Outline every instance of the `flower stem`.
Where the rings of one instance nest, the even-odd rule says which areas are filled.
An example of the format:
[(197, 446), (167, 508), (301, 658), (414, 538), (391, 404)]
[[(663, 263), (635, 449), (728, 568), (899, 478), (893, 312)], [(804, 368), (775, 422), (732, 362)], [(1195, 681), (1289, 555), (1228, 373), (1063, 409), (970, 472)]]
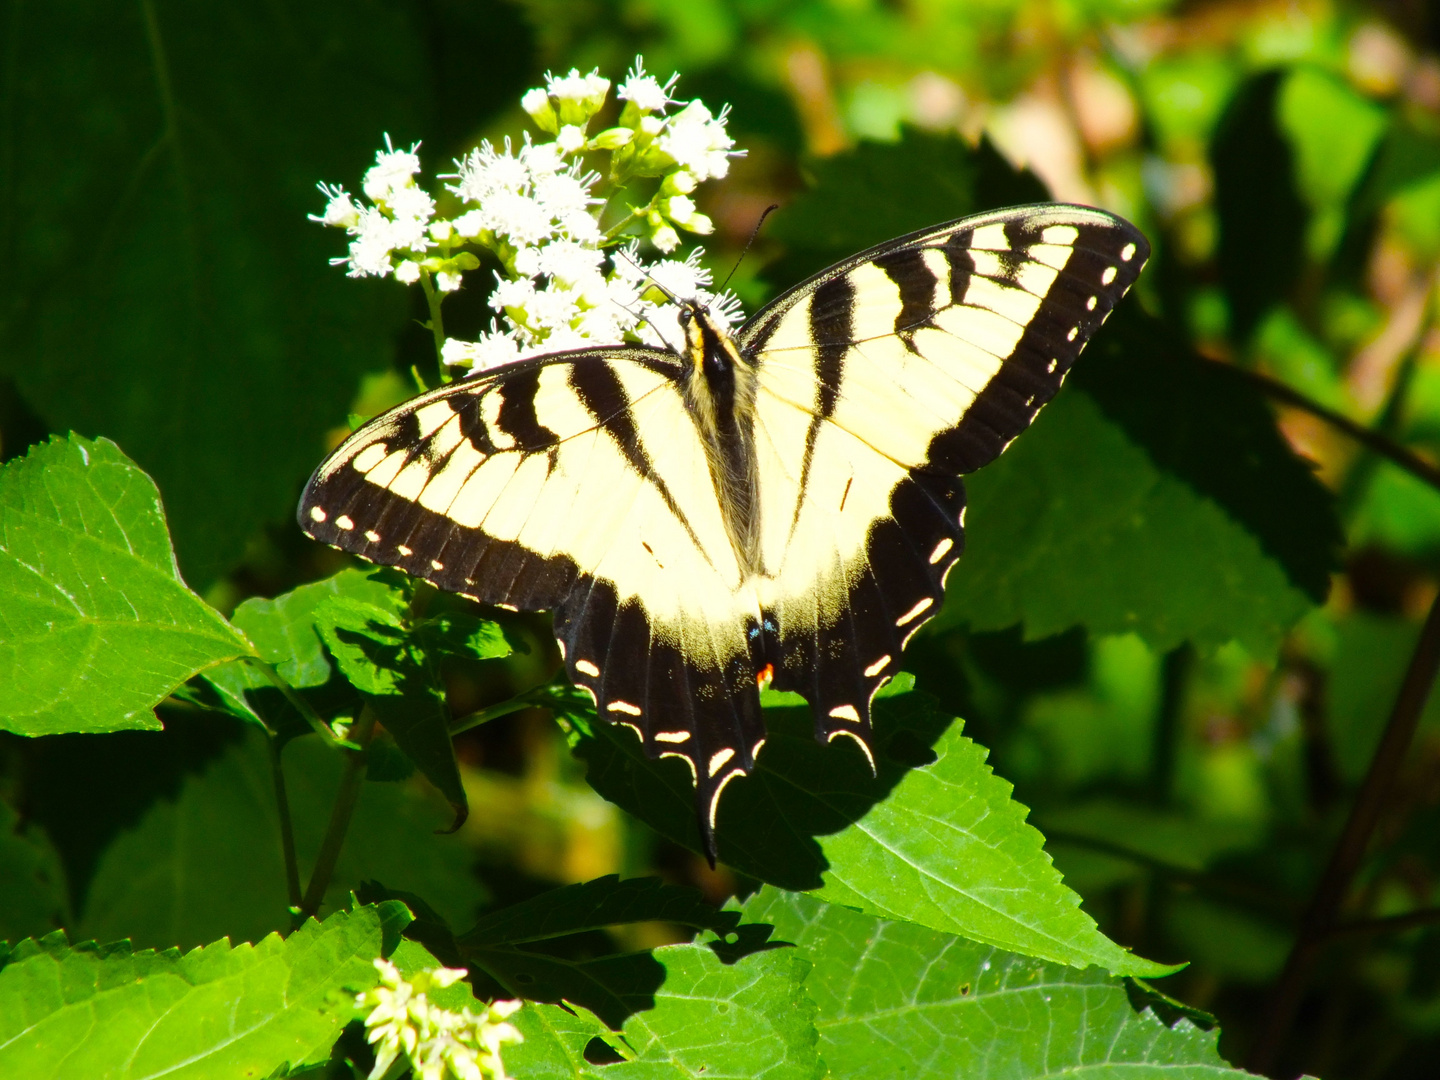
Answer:
[(304, 700), (297, 692), (278, 672), (272, 665), (255, 656), (245, 656), (240, 658), (263, 675), (286, 699), (317, 733), (332, 745), (349, 749), (357, 749), (354, 744), (338, 738), (335, 733)]
[(441, 382), (448, 382), (443, 355), (443, 347), (446, 339), (441, 310), (443, 295), (435, 288), (429, 271), (422, 268), (420, 272), (420, 280), (427, 303), (430, 317), (428, 327), (431, 330), (435, 345), (437, 361)]
[(272, 736), (268, 741), (277, 809), (280, 825), (282, 851), (285, 867), (288, 901), (292, 909), (300, 907), (302, 899), (292, 819), (281, 759), (282, 744)]
[(349, 751), (329, 823), (308, 885), (296, 916), (297, 925), (316, 914), (332, 878), (364, 779), (369, 744), (376, 724), (376, 715), (367, 703), (362, 711), (351, 734), (359, 748)]
[(1268, 1073), (1287, 1038), (1323, 944), (1333, 933), (1337, 914), (1354, 879), (1411, 742), (1440, 667), (1440, 596), (1432, 605), (1383, 734), (1330, 860), (1313, 892), (1299, 932), (1271, 998), (1269, 1010), (1246, 1066), (1251, 1072)]

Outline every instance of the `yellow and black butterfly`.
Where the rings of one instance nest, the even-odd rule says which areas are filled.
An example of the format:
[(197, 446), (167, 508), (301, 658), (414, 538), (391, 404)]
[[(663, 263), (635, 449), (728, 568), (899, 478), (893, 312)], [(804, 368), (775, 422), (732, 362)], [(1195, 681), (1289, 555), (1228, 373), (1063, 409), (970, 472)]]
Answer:
[(991, 462), (1053, 396), (1084, 345), (1136, 279), (1150, 252), (1142, 233), (1110, 213), (1074, 206), (1041, 204), (963, 218), (896, 239), (830, 267), (770, 302), (731, 337), (698, 304), (682, 303), (683, 348), (599, 347), (519, 360), (419, 396), (362, 426), (315, 472), (299, 504), (299, 524), (312, 537), (482, 602), (554, 613), (554, 629), (571, 678), (594, 697), (599, 717), (632, 728), (650, 757), (681, 757), (693, 771), (702, 838), (713, 863), (716, 808), (725, 785), (752, 770), (765, 738), (757, 684), (800, 692), (812, 706), (819, 741), (850, 737), (872, 761), (871, 700), (897, 670), (905, 643), (940, 607), (947, 573), (961, 553), (965, 502), (961, 476)]

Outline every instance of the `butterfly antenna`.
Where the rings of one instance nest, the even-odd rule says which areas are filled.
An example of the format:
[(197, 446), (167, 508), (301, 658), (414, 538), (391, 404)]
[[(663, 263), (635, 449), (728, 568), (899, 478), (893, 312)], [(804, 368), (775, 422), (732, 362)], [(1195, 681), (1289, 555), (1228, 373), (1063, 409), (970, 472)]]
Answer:
[(634, 259), (629, 256), (624, 250), (616, 249), (614, 254), (623, 258), (628, 262), (657, 289), (672, 303), (679, 303), (678, 298), (667, 288)]
[(723, 292), (729, 281), (737, 270), (756, 239), (767, 217), (771, 213), (779, 208), (779, 204), (771, 204), (762, 213), (734, 266), (730, 272), (721, 284), (717, 292)]

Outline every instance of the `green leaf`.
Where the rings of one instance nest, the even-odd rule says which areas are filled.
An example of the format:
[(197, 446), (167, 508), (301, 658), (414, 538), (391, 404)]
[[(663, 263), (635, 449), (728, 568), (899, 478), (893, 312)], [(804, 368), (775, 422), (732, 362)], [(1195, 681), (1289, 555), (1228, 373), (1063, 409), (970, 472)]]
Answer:
[(0, 362), (51, 429), (112, 435), (156, 478), (166, 497), (180, 561), (190, 580), (204, 587), (237, 559), (260, 524), (289, 517), (294, 490), (323, 455), (323, 431), (342, 421), (360, 374), (388, 366), (407, 311), (405, 290), (388, 281), (356, 282), (326, 263), (344, 251), (345, 236), (304, 220), (324, 205), (316, 181), (356, 182), (386, 130), (400, 143), (437, 134), (429, 115), (440, 90), (425, 52), (426, 35), (445, 33), (410, 12), (371, 0), (355, 4), (325, 0), (291, 12), (254, 2), (164, 8), (63, 3), (30, 12), (13, 30), (4, 112), (19, 119), (8, 138), (26, 148), (9, 169), (10, 207), (4, 265), (22, 268), (0, 314)]
[(1264, 402), (1235, 372), (1198, 358), (1168, 339), (1153, 320), (1122, 311), (1078, 365), (1066, 388), (1000, 460), (968, 480), (967, 551), (950, 577), (946, 608), (932, 629), (965, 621), (975, 630), (1002, 629), (1022, 622), (1028, 639), (1044, 638), (1080, 623), (1093, 635), (1135, 632), (1162, 653), (1187, 639), (1208, 650), (1237, 639), (1255, 656), (1274, 655), (1285, 632), (1327, 594), (1330, 572), (1337, 567), (1341, 533), (1330, 494), (1282, 439)]
[[(730, 787), (720, 805), (717, 835), (721, 860), (744, 873), (787, 889), (802, 890), (885, 917), (901, 918), (1020, 952), (1081, 967), (1092, 964), (1128, 974), (1162, 974), (1172, 970), (1131, 955), (1103, 937), (1049, 862), (1040, 833), (1025, 823), (1026, 809), (1010, 799), (1011, 785), (993, 775), (980, 748), (925, 695), (906, 691), (908, 677), (876, 702), (876, 778), (857, 749), (817, 744), (808, 707), (766, 709), (767, 741), (755, 773)], [(588, 763), (590, 785), (658, 831), (699, 851), (689, 771), (647, 759), (628, 730), (571, 714), (576, 753)]]
[(724, 933), (733, 927), (735, 918), (705, 902), (698, 890), (667, 884), (657, 878), (633, 878), (622, 881), (615, 874), (552, 890), (528, 900), (502, 908), (483, 917), (474, 928), (458, 939), (462, 945), (511, 945), (532, 942), (616, 925), (647, 921), (662, 921)]
[[(288, 924), (287, 899), (269, 757), (263, 736), (250, 728), (245, 738), (200, 775), (187, 779), (174, 801), (156, 802), (136, 826), (113, 841), (99, 861), (81, 916), (79, 932), (104, 941), (127, 937), (139, 945), (188, 947), (223, 936), (254, 941)], [(363, 880), (374, 879), (425, 896), (448, 920), (468, 924), (483, 895), (471, 871), (471, 853), (454, 838), (433, 835), (447, 821), (443, 811), (400, 784), (365, 784), (325, 902), (338, 907)], [(287, 745), (283, 759), (302, 879), (306, 878), (320, 844), (343, 766), (342, 756), (316, 738), (301, 738)]]
[(450, 717), (438, 663), (439, 657), (427, 649), (426, 635), (411, 632), (405, 616), (397, 610), (337, 595), (322, 602), (316, 610), (316, 628), (344, 677), (361, 692), (395, 742), (449, 801), (456, 814), (451, 830), (458, 829), (468, 814), (467, 799), (449, 730)]
[[(813, 1024), (814, 1007), (801, 987), (810, 966), (794, 949), (760, 951), (728, 965), (704, 945), (677, 945), (654, 950), (654, 958), (664, 970), (664, 984), (655, 994), (654, 1007), (627, 1018), (619, 1039), (597, 1026), (586, 1012), (571, 1016), (552, 1006), (528, 1005), (512, 1019), (527, 1040), (504, 1051), (506, 1070), (518, 1079), (562, 1075), (612, 1078), (648, 1077), (705, 1080), (764, 1077), (768, 1080), (811, 1080), (825, 1074), (816, 1052), (817, 1033)], [(584, 1047), (597, 1036), (631, 1059), (595, 1068), (583, 1060)]]
[(0, 1074), (36, 1080), (107, 1077), (166, 1077), (181, 1080), (269, 1075), (282, 1066), (324, 1061), (342, 1027), (355, 1016), (354, 995), (377, 983), (373, 962), (399, 940), (393, 928), (407, 917), (402, 904), (338, 912), (321, 923), (311, 921), (284, 941), (274, 934), (253, 945), (219, 941), (181, 956), (178, 950), (133, 952), (127, 942), (98, 948), (92, 943), (70, 946), (59, 931), (40, 941), (24, 941), (0, 970)]
[(415, 628), (428, 650), (440, 655), (476, 660), (503, 658), (516, 651), (516, 643), (509, 638), (500, 624), (467, 612), (447, 612), (420, 622)]
[(460, 949), (464, 964), (488, 976), (499, 996), (555, 1004), (566, 1003), (581, 1006), (618, 1030), (632, 1014), (655, 1008), (657, 991), (665, 981), (665, 970), (650, 952), (638, 952), (579, 959), (526, 951), (505, 946), (473, 945)]
[[(339, 678), (315, 628), (318, 610), (331, 598), (343, 598), (399, 612), (404, 606), (404, 596), (385, 571), (347, 569), (319, 582), (304, 585), (273, 599), (251, 598), (238, 605), (230, 621), (253, 642), (260, 658), (268, 663), (324, 717), (333, 717), (338, 709), (353, 704), (353, 695), (345, 681)], [(234, 715), (289, 734), (302, 734), (308, 729), (269, 680), (246, 663), (232, 663), (209, 670), (203, 676)]]
[(974, 150), (954, 135), (938, 135), (907, 128), (900, 142), (863, 142), (853, 150), (816, 161), (811, 190), (797, 197), (775, 217), (771, 235), (787, 244), (788, 255), (765, 269), (765, 277), (779, 286), (788, 286), (840, 259), (898, 236), (948, 220), (1005, 206), (1042, 201), (1049, 197), (1042, 183), (1028, 172), (1016, 172), (985, 138)]
[(246, 639), (184, 585), (176, 566), (156, 485), (108, 439), (92, 441), (73, 435), (68, 439), (55, 438), (0, 468), (0, 699), (6, 703), (0, 727), (26, 735), (161, 727), (151, 709), (172, 691), (204, 668), (253, 652)]
[(17, 814), (8, 804), (0, 801), (0, 886), (0, 941), (16, 942), (26, 937), (40, 937), (70, 923), (65, 872), (58, 853), (43, 830), (32, 824), (22, 826)]
[(821, 1055), (836, 1080), (964, 1078), (971, 1080), (1123, 1075), (1141, 1080), (1216, 1080), (1247, 1075), (1229, 1068), (1216, 1051), (1217, 1032), (1203, 1030), (1182, 1015), (1167, 1026), (1149, 1007), (1137, 1012), (1132, 995), (1145, 1005), (1168, 1006), (1162, 996), (1091, 969), (1084, 972), (1012, 954), (904, 922), (883, 920), (810, 898), (765, 887), (743, 907), (745, 921), (771, 923), (775, 940), (793, 943), (815, 965), (804, 987), (816, 1004)]
[(600, 1019), (584, 1007), (572, 1006), (568, 1008), (550, 1004), (529, 1002), (511, 1017), (510, 1021), (523, 1036), (523, 1043), (503, 1047), (503, 1058), (507, 1074), (514, 1080), (553, 1080), (557, 1077), (591, 1078), (608, 1075), (611, 1065), (596, 1069), (586, 1058), (586, 1050), (594, 1040), (600, 1040), (613, 1050), (620, 1041)]
[(1231, 315), (1231, 338), (1239, 345), (1246, 343), (1268, 309), (1288, 294), (1303, 268), (1309, 214), (1296, 186), (1294, 154), (1279, 125), (1276, 106), (1287, 75), (1283, 69), (1272, 69), (1253, 76), (1236, 91), (1219, 122), (1209, 151), (1215, 178), (1214, 206), (1219, 220), (1217, 260)]

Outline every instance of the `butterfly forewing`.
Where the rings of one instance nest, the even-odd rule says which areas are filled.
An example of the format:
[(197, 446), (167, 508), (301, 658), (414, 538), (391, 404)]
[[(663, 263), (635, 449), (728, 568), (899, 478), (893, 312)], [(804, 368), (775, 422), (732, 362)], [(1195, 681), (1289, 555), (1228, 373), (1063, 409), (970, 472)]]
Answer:
[(361, 428), (315, 473), (299, 508), (300, 524), (315, 538), (485, 602), (555, 611), (555, 629), (571, 677), (594, 696), (600, 717), (633, 728), (650, 757), (679, 756), (694, 775), (701, 839), (713, 862), (716, 807), (725, 784), (751, 770), (764, 739), (756, 681), (765, 674), (811, 701), (820, 740), (851, 736), (874, 766), (869, 703), (896, 670), (908, 638), (940, 609), (945, 579), (963, 547), (964, 490), (959, 476), (992, 461), (1055, 393), (1082, 348), (1139, 274), (1149, 247), (1134, 228), (1106, 213), (1077, 207), (1020, 207), (937, 226), (855, 256), (785, 293), (739, 330), (734, 342), (753, 371), (753, 402), (735, 408), (730, 428), (741, 441), (708, 450), (685, 380), (695, 357), (629, 347), (588, 350), (522, 361), (418, 397)]
[(959, 476), (993, 460), (1053, 396), (1082, 348), (1136, 278), (1150, 250), (1141, 233), (1109, 214), (1077, 207), (1022, 207), (938, 226), (854, 257), (780, 297), (739, 332), (736, 339), (760, 370), (756, 417), (765, 565), (766, 608), (777, 652), (776, 687), (800, 691), (812, 702), (819, 738), (855, 735), (869, 752), (870, 700), (895, 672), (904, 643), (940, 609), (946, 575), (962, 551), (965, 496)]

